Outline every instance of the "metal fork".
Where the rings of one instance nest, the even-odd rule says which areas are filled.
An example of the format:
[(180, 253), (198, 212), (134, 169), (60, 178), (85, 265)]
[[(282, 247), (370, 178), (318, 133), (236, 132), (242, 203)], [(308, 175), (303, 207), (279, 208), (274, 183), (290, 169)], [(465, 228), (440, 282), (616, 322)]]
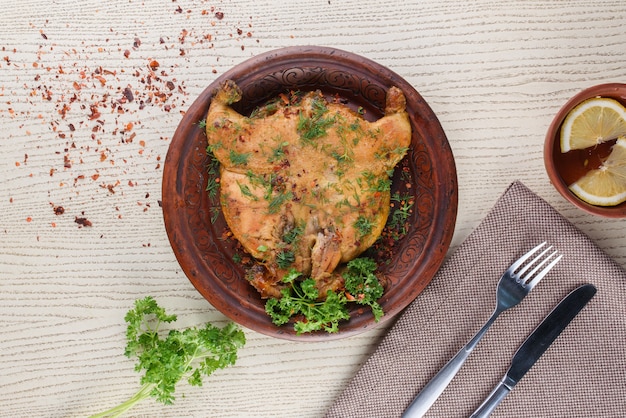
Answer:
[[(547, 247), (537, 256), (525, 264), (524, 263), (546, 245), (545, 241), (525, 254), (516, 261), (504, 272), (498, 284), (496, 293), (497, 305), (490, 318), (476, 334), (429, 382), (416, 397), (402, 415), (403, 418), (411, 418), (422, 417), (446, 388), (492, 324), (502, 312), (519, 304), (524, 298), (537, 284), (559, 261), (563, 257), (556, 251), (550, 252), (552, 246)], [(532, 270), (528, 271), (532, 266)]]

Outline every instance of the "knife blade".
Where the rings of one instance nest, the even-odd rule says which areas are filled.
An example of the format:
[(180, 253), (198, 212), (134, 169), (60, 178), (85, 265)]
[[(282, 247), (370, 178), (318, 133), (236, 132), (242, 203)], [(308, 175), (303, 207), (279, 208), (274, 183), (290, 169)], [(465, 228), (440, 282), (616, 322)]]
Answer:
[(537, 327), (518, 349), (505, 376), (470, 418), (481, 418), (488, 417), (515, 386), (531, 368), (574, 318), (593, 297), (597, 289), (591, 284), (586, 284), (577, 288), (566, 296)]

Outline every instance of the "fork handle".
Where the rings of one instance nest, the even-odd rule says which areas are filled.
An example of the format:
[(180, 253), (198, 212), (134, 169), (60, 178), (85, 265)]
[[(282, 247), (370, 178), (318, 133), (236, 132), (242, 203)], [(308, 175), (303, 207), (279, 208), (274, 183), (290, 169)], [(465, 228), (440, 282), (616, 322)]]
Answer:
[(404, 412), (401, 418), (419, 418), (423, 416), (434, 403), (452, 380), (476, 346), (482, 337), (501, 312), (500, 310), (496, 310), (489, 319), (470, 341), (461, 349), (457, 353), (427, 384), (419, 393)]

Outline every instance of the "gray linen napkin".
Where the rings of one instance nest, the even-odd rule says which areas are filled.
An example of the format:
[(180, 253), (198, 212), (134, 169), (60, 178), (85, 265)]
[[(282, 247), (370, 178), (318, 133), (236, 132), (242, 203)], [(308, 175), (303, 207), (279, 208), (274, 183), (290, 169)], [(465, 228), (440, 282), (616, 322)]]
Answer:
[(468, 417), (504, 375), (517, 348), (548, 313), (566, 294), (583, 283), (593, 283), (598, 290), (596, 295), (494, 412), (493, 417), (609, 417), (626, 416), (626, 272), (581, 232), (543, 200), (518, 181), (508, 188), (485, 218), (442, 267), (426, 290), (404, 311), (377, 348), (327, 412), (326, 418), (349, 417), (398, 417), (427, 382), (473, 335), (490, 315), (495, 307), (495, 289), (502, 272), (519, 256), (540, 242), (547, 241), (565, 255), (561, 261), (518, 306), (502, 314), (493, 325), (459, 373), (426, 415), (434, 417)]

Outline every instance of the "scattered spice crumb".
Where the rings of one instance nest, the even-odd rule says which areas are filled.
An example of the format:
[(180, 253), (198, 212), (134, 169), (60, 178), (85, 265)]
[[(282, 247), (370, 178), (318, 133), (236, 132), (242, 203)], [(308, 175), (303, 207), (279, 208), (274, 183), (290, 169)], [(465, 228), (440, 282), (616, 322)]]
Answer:
[[(175, 76), (180, 64), (176, 60), (190, 62), (198, 50), (216, 49), (216, 41), (226, 38), (236, 39), (243, 51), (253, 37), (252, 23), (225, 22), (225, 15), (216, 5), (196, 10), (177, 7), (174, 12), (183, 16), (171, 16), (182, 25), (178, 32), (164, 33), (147, 47), (136, 34), (125, 38), (114, 38), (115, 29), (111, 28), (101, 39), (97, 39), (91, 44), (84, 40), (80, 50), (49, 42), (46, 28), (48, 21), (38, 30), (43, 40), (39, 42), (39, 49), (23, 65), (33, 66), (20, 80), (26, 94), (26, 104), (33, 106), (32, 110), (16, 108), (7, 100), (0, 109), (12, 118), (36, 119), (48, 129), (60, 143), (52, 166), (45, 172), (51, 177), (58, 177), (54, 184), (63, 189), (62, 197), (53, 196), (54, 190), (48, 190), (49, 197), (57, 202), (51, 207), (55, 216), (64, 215), (72, 197), (67, 193), (85, 194), (85, 188), (105, 188), (114, 197), (111, 203), (117, 205), (128, 189), (137, 186), (138, 181), (124, 179), (124, 185), (116, 178), (126, 177), (134, 171), (124, 166), (134, 164), (133, 158), (153, 160), (155, 170), (162, 170), (161, 155), (155, 156), (141, 116), (142, 110), (151, 108), (172, 116), (185, 113), (188, 97), (186, 84)], [(18, 47), (13, 48), (2, 46), (1, 66), (10, 66), (24, 60)], [(174, 61), (157, 59), (146, 54), (155, 47), (170, 50), (179, 56)], [(105, 67), (110, 60), (97, 59), (103, 54), (116, 55), (118, 60), (125, 58), (123, 68)], [(207, 24), (197, 28), (187, 26), (191, 13), (200, 13)], [(93, 225), (84, 215), (74, 217), (80, 228)], [(90, 174), (80, 167), (87, 162), (98, 163), (98, 157), (102, 167), (93, 168)], [(219, 54), (214, 52), (215, 62), (209, 63), (211, 74), (218, 74)], [(29, 130), (25, 124), (20, 127), (27, 135), (42, 138), (44, 134)], [(15, 161), (15, 167), (28, 166), (30, 156), (25, 153), (23, 161)], [(53, 51), (58, 60), (52, 66), (49, 61)], [(150, 202), (144, 202), (141, 206), (144, 213), (150, 206)], [(0, 85), (0, 96), (10, 97), (4, 90)], [(42, 103), (51, 110), (46, 112), (40, 109)], [(48, 219), (49, 225), (56, 227), (56, 223)], [(117, 167), (112, 172), (106, 169), (113, 166)], [(161, 136), (160, 139), (170, 141), (169, 137)], [(66, 200), (62, 206), (57, 198)], [(150, 193), (145, 193), (145, 199), (149, 199)], [(27, 222), (34, 221), (29, 215)], [(116, 36), (125, 36), (117, 31)], [(157, 199), (160, 208), (163, 203)]]
[(79, 228), (84, 227), (91, 227), (93, 223), (86, 218), (84, 217), (77, 217), (79, 216), (75, 217), (75, 224), (76, 222), (79, 226)]
[(59, 216), (64, 214), (65, 212), (65, 210), (63, 206), (54, 206), (53, 204), (53, 210), (55, 215)]

